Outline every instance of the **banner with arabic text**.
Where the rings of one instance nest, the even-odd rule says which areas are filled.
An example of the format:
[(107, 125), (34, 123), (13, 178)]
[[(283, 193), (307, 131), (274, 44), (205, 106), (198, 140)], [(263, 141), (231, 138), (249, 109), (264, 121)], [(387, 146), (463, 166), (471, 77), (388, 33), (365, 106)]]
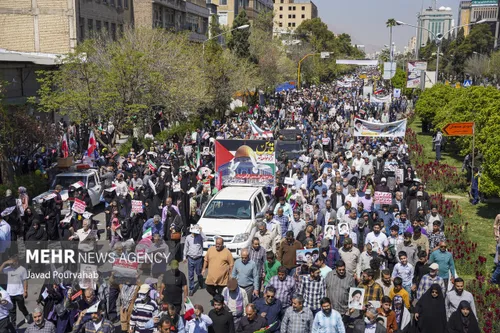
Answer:
[(406, 127), (407, 123), (406, 119), (394, 122), (388, 123), (376, 123), (370, 122), (360, 119), (355, 119), (354, 126), (354, 136), (359, 137), (404, 137), (406, 132)]
[(250, 184), (258, 186), (275, 186), (276, 161), (275, 154), (275, 142), (262, 140), (217, 140), (215, 144), (215, 163), (216, 185), (219, 189), (223, 186), (229, 185), (246, 184)]

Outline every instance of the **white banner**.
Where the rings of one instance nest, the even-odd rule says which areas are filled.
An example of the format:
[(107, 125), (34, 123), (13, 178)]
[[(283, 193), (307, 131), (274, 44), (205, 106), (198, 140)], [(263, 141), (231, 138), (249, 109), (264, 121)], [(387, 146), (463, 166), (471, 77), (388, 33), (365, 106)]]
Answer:
[(407, 88), (419, 88), (421, 83), (422, 77), (422, 71), (426, 71), (427, 67), (427, 62), (411, 61), (412, 62), (408, 62), (407, 73)]
[(354, 60), (338, 59), (337, 61), (336, 59), (336, 64), (354, 65), (365, 66), (377, 66), (378, 64), (378, 60)]
[(378, 97), (375, 95), (371, 95), (370, 98), (370, 102), (373, 103), (390, 103), (392, 98), (391, 94), (388, 95), (383, 97)]
[(388, 123), (374, 123), (370, 122), (360, 119), (355, 119), (354, 126), (354, 136), (359, 137), (404, 137), (406, 130), (406, 119), (394, 122)]

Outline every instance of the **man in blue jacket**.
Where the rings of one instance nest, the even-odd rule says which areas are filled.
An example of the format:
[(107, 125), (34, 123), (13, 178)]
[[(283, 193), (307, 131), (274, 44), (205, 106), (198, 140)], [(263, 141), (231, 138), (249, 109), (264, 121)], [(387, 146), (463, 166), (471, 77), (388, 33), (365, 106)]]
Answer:
[(270, 286), (266, 288), (263, 298), (260, 298), (255, 301), (255, 306), (257, 310), (257, 315), (261, 316), (267, 320), (268, 325), (273, 325), (268, 332), (279, 332), (280, 330), (281, 317), (282, 305), (281, 301), (275, 298), (276, 290), (274, 287)]

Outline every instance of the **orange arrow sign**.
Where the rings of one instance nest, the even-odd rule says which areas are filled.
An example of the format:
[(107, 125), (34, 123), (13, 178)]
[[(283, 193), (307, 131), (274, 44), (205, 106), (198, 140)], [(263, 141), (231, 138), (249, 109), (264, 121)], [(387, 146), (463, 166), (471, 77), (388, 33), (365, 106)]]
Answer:
[(470, 136), (474, 135), (474, 122), (462, 122), (458, 123), (451, 123), (446, 125), (443, 129), (443, 131), (446, 135), (451, 136)]

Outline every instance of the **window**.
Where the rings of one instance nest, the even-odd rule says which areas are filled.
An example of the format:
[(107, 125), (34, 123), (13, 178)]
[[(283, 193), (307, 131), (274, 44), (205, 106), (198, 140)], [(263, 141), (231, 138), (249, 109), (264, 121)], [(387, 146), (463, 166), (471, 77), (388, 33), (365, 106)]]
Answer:
[(120, 9), (122, 6), (122, 0), (117, 0), (117, 5)]
[(261, 207), (261, 212), (265, 207), (265, 199), (262, 193), (259, 193), (257, 196), (257, 200), (258, 200)]
[(292, 10), (292, 6), (289, 6), (288, 9), (290, 12)]
[(111, 36), (113, 40), (116, 40), (116, 25), (117, 24), (113, 23), (111, 25)]
[(108, 22), (104, 22), (104, 28), (106, 32), (109, 32), (109, 23)]
[(88, 183), (87, 188), (91, 189), (92, 188), (96, 186), (96, 183), (94, 175), (90, 175), (88, 179)]
[(79, 20), (80, 36), (80, 41), (83, 41), (85, 38), (85, 19), (80, 17)]
[(280, 5), (279, 10), (282, 11), (283, 9), (282, 5), (281, 7)]
[(109, 2), (111, 6), (115, 6), (115, 0), (109, 0)]
[(87, 25), (88, 31), (90, 36), (92, 36), (93, 29), (94, 29), (93, 25), (93, 21), (92, 19), (88, 19), (87, 21)]
[(288, 19), (291, 19), (291, 16), (293, 15), (289, 14), (288, 17)]
[(293, 13), (292, 18), (295, 19), (296, 17), (295, 13), (294, 15)]
[(292, 24), (292, 27), (295, 27), (296, 25), (296, 23), (294, 21)]
[(279, 27), (283, 27), (283, 23), (281, 22), (279, 22)]
[(281, 15), (280, 13), (279, 18), (282, 19), (283, 17), (282, 13)]
[(294, 7), (293, 5), (292, 10), (294, 10), (295, 12), (296, 8), (295, 5)]
[(301, 17), (303, 19), (305, 19), (305, 14), (302, 14)]
[(227, 25), (228, 23), (228, 13), (226, 12), (219, 12), (218, 15), (220, 25)]
[(127, 9), (129, 8), (129, 0), (124, 0), (124, 8)]
[(258, 214), (261, 210), (261, 208), (258, 202), (258, 200), (255, 200), (254, 203), (253, 207), (254, 213), (254, 215)]
[(280, 3), (284, 3), (284, 0), (280, 0)]
[(222, 6), (226, 6), (227, 4), (227, 0), (220, 0), (220, 5)]
[(291, 27), (291, 23), (289, 21), (288, 23), (288, 27)]
[(251, 201), (235, 200), (212, 200), (208, 205), (203, 215), (204, 218), (235, 219), (239, 219), (243, 220), (247, 219), (251, 219)]
[(301, 9), (303, 10), (301, 11), (303, 11), (307, 10), (306, 9), (305, 5), (304, 7), (303, 5)]
[(96, 20), (96, 31), (99, 32), (101, 31), (101, 22), (100, 20)]

